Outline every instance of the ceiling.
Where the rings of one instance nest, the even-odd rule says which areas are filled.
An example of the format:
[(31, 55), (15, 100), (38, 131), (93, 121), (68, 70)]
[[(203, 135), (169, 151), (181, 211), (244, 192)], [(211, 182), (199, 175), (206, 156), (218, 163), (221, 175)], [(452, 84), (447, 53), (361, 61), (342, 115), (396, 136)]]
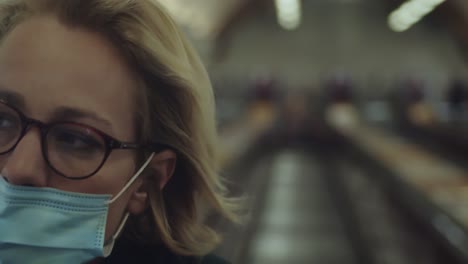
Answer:
[[(181, 26), (195, 39), (216, 39), (225, 29), (229, 27), (231, 23), (235, 22), (241, 18), (242, 13), (259, 3), (265, 3), (270, 5), (274, 4), (275, 0), (157, 0), (165, 6)], [(445, 0), (452, 5), (456, 5), (458, 10), (463, 11), (465, 17), (468, 17), (468, 0)], [(354, 3), (365, 1), (376, 1), (374, 0), (312, 0), (315, 2), (331, 2)], [(407, 0), (379, 0), (383, 3), (393, 3), (397, 6)], [(279, 2), (292, 2), (292, 0), (282, 0)], [(430, 2), (431, 0), (426, 0)]]
[(207, 39), (215, 38), (227, 25), (233, 16), (247, 4), (257, 1), (255, 0), (157, 0), (165, 6), (183, 28), (195, 38), (204, 39), (209, 38)]
[[(223, 42), (229, 35), (230, 29), (238, 22), (243, 19), (245, 14), (249, 11), (266, 8), (273, 6), (275, 1), (289, 2), (294, 0), (156, 0), (166, 7), (181, 27), (190, 35), (193, 40), (199, 40), (203, 42), (214, 42), (218, 46), (222, 46)], [(440, 7), (445, 15), (443, 19), (447, 21), (449, 26), (456, 31), (460, 38), (468, 50), (468, 30), (466, 30), (468, 23), (468, 0), (445, 0), (446, 3)], [(375, 0), (300, 0), (302, 1), (329, 2), (356, 3), (366, 1), (377, 1)], [(395, 8), (408, 0), (377, 0), (384, 4)]]

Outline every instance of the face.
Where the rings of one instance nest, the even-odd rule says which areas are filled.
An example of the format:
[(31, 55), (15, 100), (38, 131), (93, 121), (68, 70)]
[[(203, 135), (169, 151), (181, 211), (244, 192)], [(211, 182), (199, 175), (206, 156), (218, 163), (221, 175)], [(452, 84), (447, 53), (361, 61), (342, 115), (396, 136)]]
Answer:
[[(137, 141), (134, 129), (135, 92), (137, 84), (125, 62), (113, 46), (99, 34), (76, 28), (67, 27), (52, 17), (32, 17), (21, 23), (8, 34), (0, 46), (0, 96), (8, 95), (7, 99), (29, 117), (46, 123), (59, 120), (77, 122), (96, 128), (121, 141), (130, 142)], [(0, 156), (1, 173), (11, 184), (54, 188), (74, 192), (98, 194), (117, 194), (135, 172), (135, 152), (128, 150), (113, 150), (103, 167), (94, 175), (89, 178), (81, 180), (69, 180), (55, 173), (49, 168), (44, 160), (41, 150), (40, 134), (37, 127), (29, 130), (13, 151)], [(106, 231), (106, 239), (112, 235), (120, 223), (122, 215), (127, 211), (132, 200), (132, 194), (138, 187), (133, 187), (114, 203), (110, 206)], [(71, 110), (81, 115), (68, 115)]]

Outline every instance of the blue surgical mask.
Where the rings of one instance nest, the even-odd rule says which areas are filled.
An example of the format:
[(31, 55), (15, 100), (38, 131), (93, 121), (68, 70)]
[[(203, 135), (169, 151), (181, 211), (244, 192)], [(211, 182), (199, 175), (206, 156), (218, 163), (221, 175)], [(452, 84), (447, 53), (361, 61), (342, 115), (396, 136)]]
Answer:
[(111, 253), (114, 242), (125, 224), (128, 214), (124, 216), (116, 233), (109, 240), (105, 242), (105, 232), (109, 206), (121, 196), (138, 177), (151, 160), (154, 154), (152, 154), (146, 162), (117, 195), (102, 195), (68, 192), (50, 188), (42, 188), (26, 186), (18, 186), (9, 184), (4, 177), (0, 176), (0, 264), (17, 264), (30, 263), (41, 264), (86, 263), (98, 257), (106, 257)]

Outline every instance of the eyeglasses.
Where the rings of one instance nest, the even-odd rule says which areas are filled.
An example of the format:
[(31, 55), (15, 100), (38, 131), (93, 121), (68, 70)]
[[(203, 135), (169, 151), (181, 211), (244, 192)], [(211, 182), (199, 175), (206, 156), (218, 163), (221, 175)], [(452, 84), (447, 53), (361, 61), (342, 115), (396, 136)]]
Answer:
[(22, 112), (0, 100), (0, 155), (8, 153), (14, 149), (27, 132), (33, 126), (37, 126), (40, 130), (42, 154), (47, 164), (53, 171), (62, 176), (71, 179), (84, 179), (92, 176), (101, 168), (111, 153), (113, 149), (137, 149), (158, 152), (165, 147), (161, 144), (152, 144), (148, 146), (136, 143), (122, 142), (97, 129), (83, 124), (72, 122), (55, 122), (47, 124), (37, 120), (26, 117)]

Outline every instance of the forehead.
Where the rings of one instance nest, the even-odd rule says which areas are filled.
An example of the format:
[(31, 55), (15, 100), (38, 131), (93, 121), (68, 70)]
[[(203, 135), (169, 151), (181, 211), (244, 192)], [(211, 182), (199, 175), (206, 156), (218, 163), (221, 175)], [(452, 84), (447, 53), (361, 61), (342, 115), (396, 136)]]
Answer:
[(137, 82), (127, 64), (113, 44), (101, 35), (81, 28), (72, 28), (64, 25), (52, 16), (37, 16), (26, 20), (14, 28), (3, 40), (0, 47), (0, 89), (10, 89), (24, 96), (29, 111), (43, 115), (59, 106), (76, 107), (95, 112), (116, 125), (129, 127), (133, 117), (136, 86)]

